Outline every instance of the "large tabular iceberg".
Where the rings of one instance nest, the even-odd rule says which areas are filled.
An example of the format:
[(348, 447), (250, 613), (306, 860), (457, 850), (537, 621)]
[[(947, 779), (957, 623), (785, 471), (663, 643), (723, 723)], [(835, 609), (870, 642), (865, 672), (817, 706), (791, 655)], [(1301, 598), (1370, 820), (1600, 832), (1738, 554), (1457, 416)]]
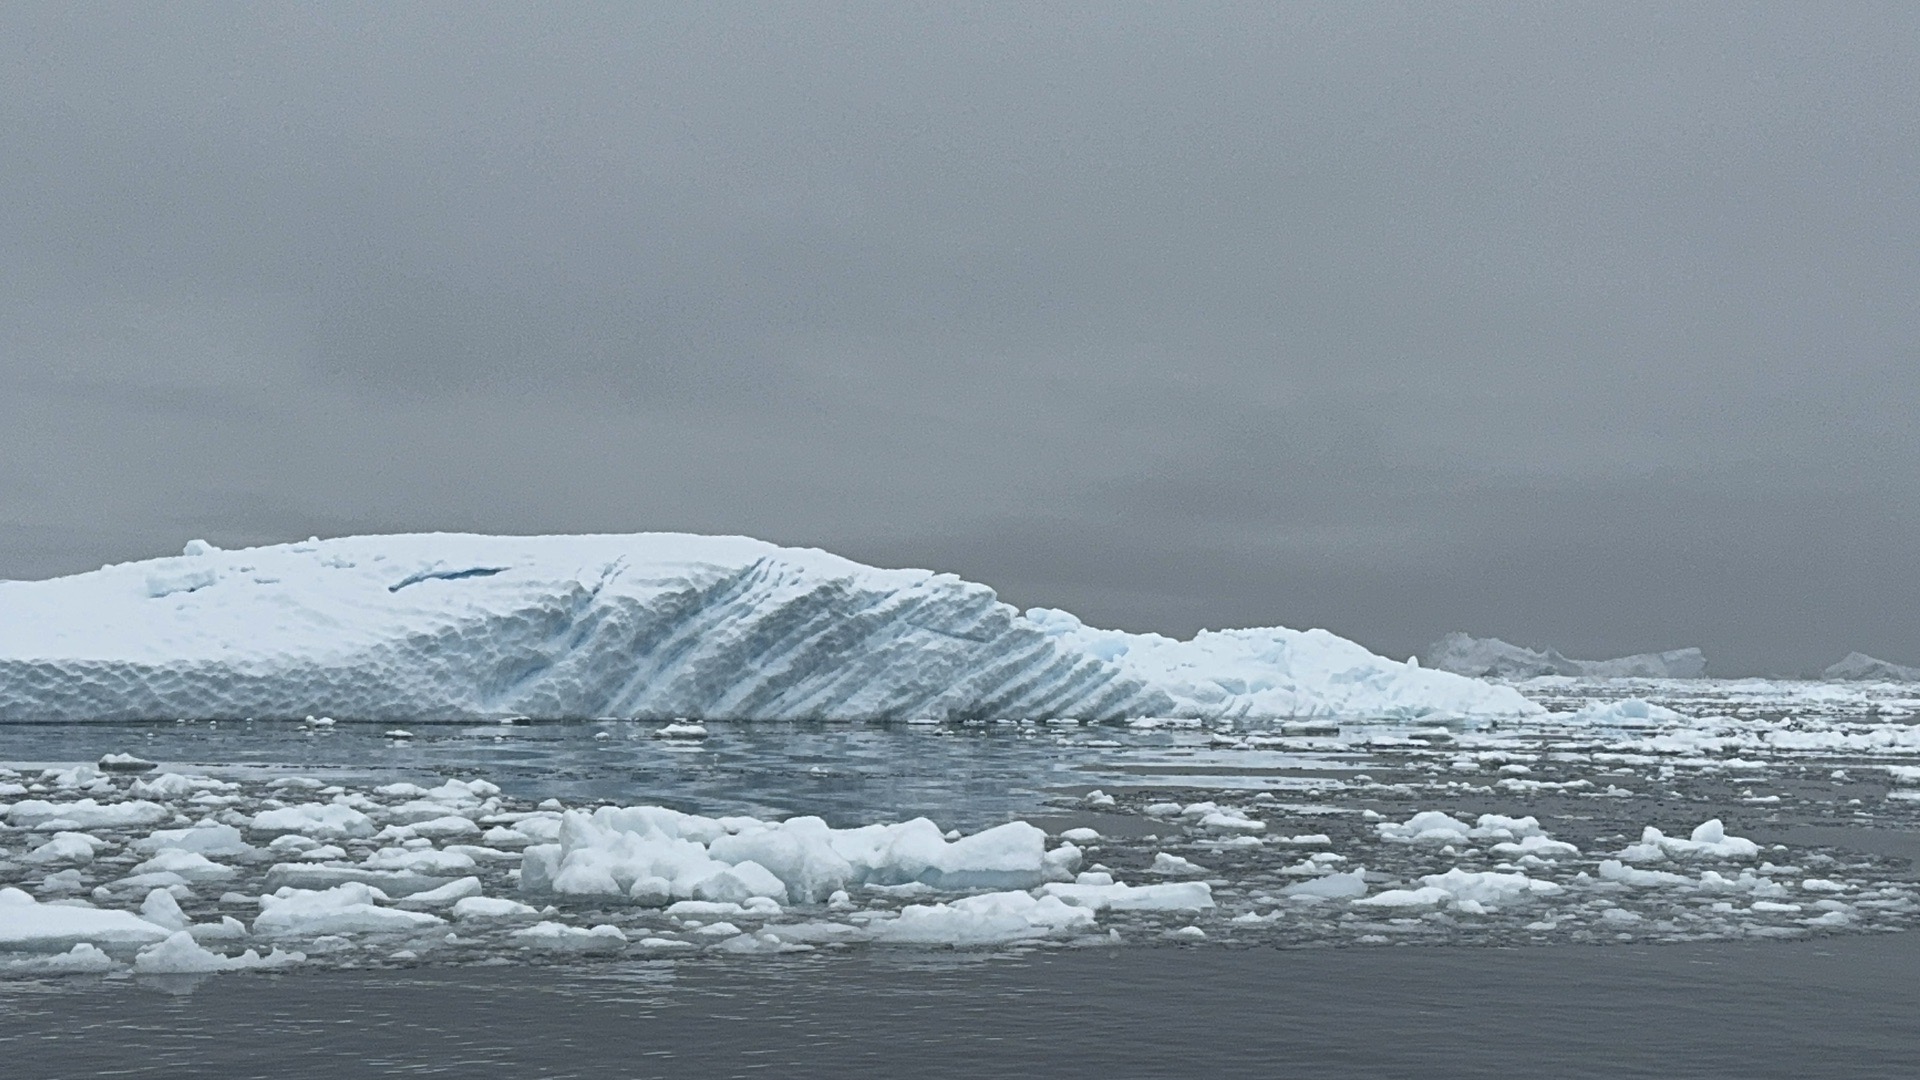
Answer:
[(1495, 638), (1480, 638), (1454, 631), (1431, 645), (1424, 660), (1429, 667), (1471, 676), (1516, 679), (1549, 676), (1620, 678), (1698, 679), (1706, 675), (1706, 660), (1700, 648), (1688, 648), (1599, 660), (1571, 660), (1552, 648), (1540, 652)]
[(1205, 632), (1188, 641), (1091, 629), (1063, 611), (1016, 611), (984, 586), (930, 571), (874, 569), (818, 550), (784, 548), (748, 538), (662, 534), (524, 537), (418, 534), (344, 538), (225, 552), (197, 541), (183, 554), (40, 582), (0, 582), (0, 720), (101, 720), (299, 716), (310, 712), (377, 721), (478, 718), (911, 719), (1365, 716), (1493, 715), (1539, 711), (1515, 690), (1385, 659), (1326, 631), (1271, 628)]
[(1901, 665), (1880, 659), (1855, 651), (1823, 670), (1822, 677), (1827, 680), (1840, 681), (1911, 682), (1920, 682), (1920, 668)]

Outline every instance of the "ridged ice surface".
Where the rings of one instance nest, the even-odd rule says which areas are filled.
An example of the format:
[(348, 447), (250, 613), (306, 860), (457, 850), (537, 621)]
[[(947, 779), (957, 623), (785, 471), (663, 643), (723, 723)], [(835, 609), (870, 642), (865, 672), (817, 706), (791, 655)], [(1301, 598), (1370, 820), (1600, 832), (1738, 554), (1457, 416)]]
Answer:
[(874, 569), (818, 550), (784, 548), (747, 538), (662, 534), (526, 537), (424, 534), (343, 538), (225, 552), (196, 542), (185, 553), (42, 582), (0, 582), (0, 721), (301, 716), (310, 713), (382, 721), (515, 716), (731, 719), (959, 720), (1016, 717), (1076, 718), (1497, 715), (1538, 711), (1516, 690), (1384, 659), (1328, 632), (1271, 628), (1204, 633), (1189, 641), (1090, 629), (1062, 611), (1017, 612), (985, 586), (931, 571)]

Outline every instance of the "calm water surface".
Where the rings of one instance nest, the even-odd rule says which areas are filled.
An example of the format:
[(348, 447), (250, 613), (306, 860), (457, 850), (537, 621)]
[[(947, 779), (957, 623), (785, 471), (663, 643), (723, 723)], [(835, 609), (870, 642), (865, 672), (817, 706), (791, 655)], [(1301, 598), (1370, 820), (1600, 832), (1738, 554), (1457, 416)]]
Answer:
[(1920, 938), (1901, 934), (1804, 942), (1610, 947), (1301, 949), (1135, 948), (990, 958), (824, 957), (745, 966), (699, 961), (589, 969), (464, 969), (217, 977), (199, 984), (131, 980), (78, 990), (51, 985), (0, 987), (0, 1060), (17, 1080), (119, 1076), (337, 1078), (382, 1076), (613, 1077), (1385, 1077), (1912, 1078), (1920, 1056)]

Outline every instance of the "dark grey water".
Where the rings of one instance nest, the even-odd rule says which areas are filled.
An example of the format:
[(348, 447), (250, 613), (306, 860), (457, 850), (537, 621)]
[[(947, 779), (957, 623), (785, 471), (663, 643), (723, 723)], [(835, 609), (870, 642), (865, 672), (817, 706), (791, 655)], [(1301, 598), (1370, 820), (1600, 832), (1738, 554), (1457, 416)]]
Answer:
[(1920, 936), (1900, 934), (1789, 942), (1615, 947), (1302, 949), (1136, 948), (963, 959), (834, 956), (746, 966), (700, 961), (593, 969), (456, 969), (215, 977), (183, 995), (162, 984), (0, 987), (0, 1060), (9, 1079), (151, 1076), (344, 1080), (360, 1076), (655, 1077), (1386, 1077), (1911, 1078), (1920, 1067)]
[[(1920, 1077), (1920, 935), (1874, 931), (1911, 924), (1920, 805), (1882, 766), (1916, 761), (1906, 743), (1871, 724), (1795, 724), (1795, 745), (1758, 742), (1771, 728), (1720, 721), (1621, 731), (1342, 726), (1336, 737), (1246, 739), (1202, 731), (1062, 728), (918, 729), (790, 725), (715, 725), (703, 744), (669, 744), (643, 725), (423, 726), (403, 741), (367, 725), (152, 725), (0, 728), (0, 760), (42, 795), (38, 769), (130, 750), (177, 770), (239, 780), (249, 811), (274, 777), (301, 774), (354, 788), (400, 779), (485, 775), (519, 800), (660, 802), (706, 813), (818, 813), (841, 825), (922, 814), (968, 829), (1023, 815), (1055, 829), (1091, 823), (1106, 837), (1092, 854), (1136, 881), (1155, 850), (1183, 852), (1213, 868), (1220, 908), (1203, 919), (1210, 940), (1196, 947), (1168, 947), (1152, 922), (1106, 914), (1129, 943), (978, 954), (860, 948), (798, 957), (564, 960), (530, 966), (526, 951), (491, 946), (422, 968), (381, 948), (325, 955), (283, 975), (0, 981), (0, 1080), (109, 1076), (340, 1078), (361, 1076), (690, 1077), (720, 1076), (1885, 1077)], [(1299, 852), (1225, 848), (1142, 808), (1156, 798), (1229, 800), (1270, 819), (1274, 836), (1324, 831), (1334, 849), (1397, 881), (1444, 870), (1469, 855), (1380, 841), (1369, 813), (1394, 822), (1419, 809), (1532, 814), (1588, 854), (1533, 873), (1564, 879), (1566, 895), (1500, 916), (1363, 917), (1336, 906), (1301, 909), (1274, 923), (1241, 924)], [(1762, 864), (1802, 906), (1770, 912), (1687, 891), (1605, 889), (1569, 877), (1653, 824), (1683, 828), (1712, 815), (1770, 845)], [(1827, 893), (1801, 888), (1805, 878), (1841, 879), (1854, 916), (1841, 933), (1807, 925)], [(125, 873), (134, 855), (111, 854), (85, 867), (89, 886)], [(1110, 813), (1088, 813), (1077, 796), (1094, 785), (1120, 796)], [(183, 902), (196, 919), (229, 912), (208, 889)], [(25, 852), (39, 836), (20, 829), (0, 839), (0, 859)], [(1604, 923), (1598, 901), (1645, 913), (1643, 922)], [(32, 888), (47, 872), (18, 861), (10, 879)], [(584, 923), (639, 914), (567, 911)], [(1689, 750), (1696, 727), (1722, 742)]]

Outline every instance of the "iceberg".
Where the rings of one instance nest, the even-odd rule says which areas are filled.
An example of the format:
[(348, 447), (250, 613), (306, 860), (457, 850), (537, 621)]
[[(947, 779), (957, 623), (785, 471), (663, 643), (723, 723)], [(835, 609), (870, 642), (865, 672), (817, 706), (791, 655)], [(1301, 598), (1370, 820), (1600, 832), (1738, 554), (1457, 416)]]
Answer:
[(1855, 651), (1822, 671), (1822, 679), (1832, 681), (1920, 682), (1920, 668), (1905, 666), (1886, 661)]
[(1691, 679), (1706, 677), (1706, 658), (1698, 647), (1634, 655), (1604, 660), (1574, 660), (1552, 649), (1538, 651), (1494, 638), (1477, 638), (1459, 631), (1446, 635), (1429, 647), (1421, 662), (1430, 668), (1472, 677), (1518, 679), (1546, 676), (1617, 678)]
[(1063, 611), (1014, 609), (987, 587), (934, 571), (872, 568), (819, 550), (787, 548), (747, 538), (664, 534), (523, 537), (414, 534), (354, 537), (226, 551), (196, 540), (183, 553), (51, 580), (0, 582), (0, 721), (45, 721), (337, 717), (375, 722), (620, 716), (653, 721), (798, 720), (917, 720), (1356, 717), (1515, 715), (1541, 711), (1515, 690), (1384, 658), (1327, 631), (1266, 628), (1202, 632), (1189, 640), (1090, 628)]

